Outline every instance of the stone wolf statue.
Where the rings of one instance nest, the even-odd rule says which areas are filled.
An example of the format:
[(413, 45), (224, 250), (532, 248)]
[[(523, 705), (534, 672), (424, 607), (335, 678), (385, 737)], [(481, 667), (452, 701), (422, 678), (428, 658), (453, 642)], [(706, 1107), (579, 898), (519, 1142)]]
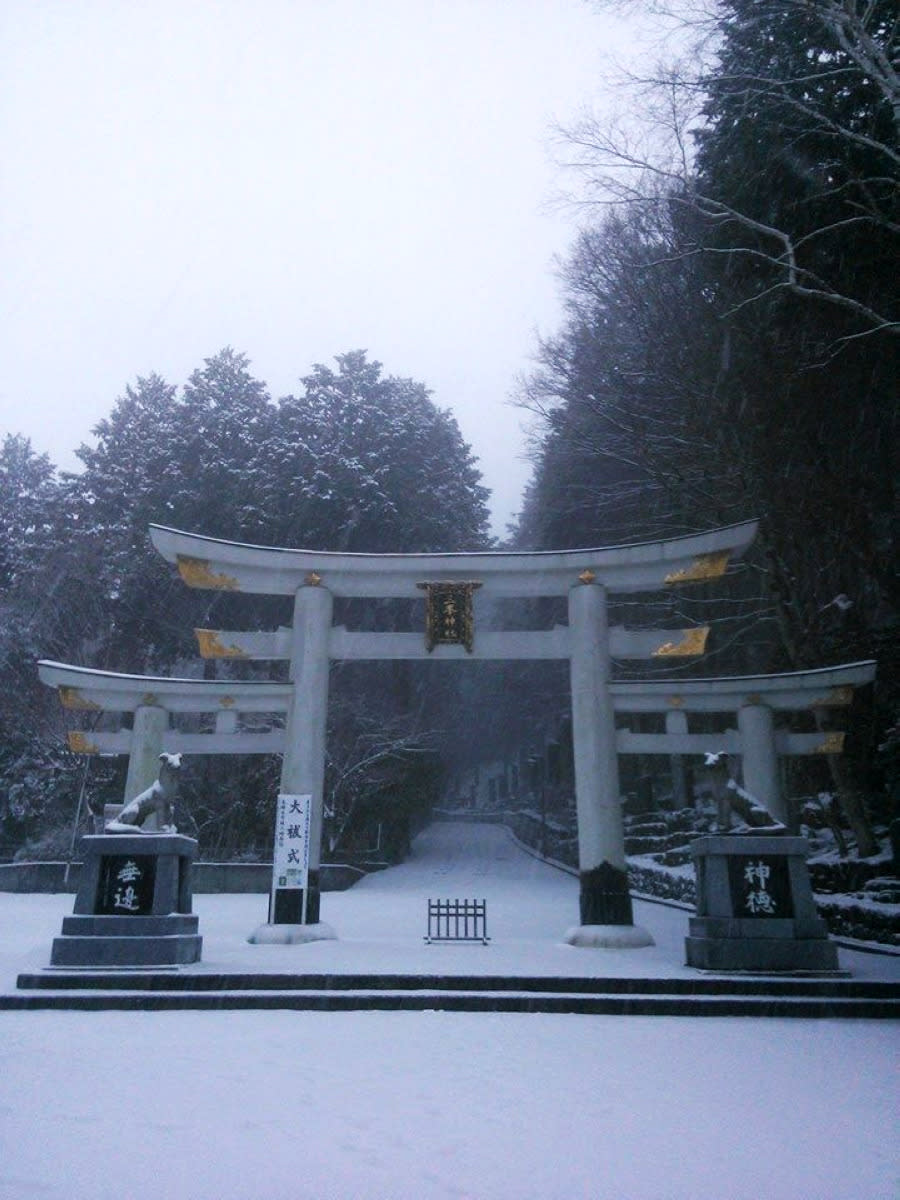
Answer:
[[(160, 756), (159, 776), (153, 784), (125, 805), (117, 817), (106, 823), (104, 832), (129, 834), (149, 832), (172, 833), (177, 832), (174, 822), (174, 807), (177, 794), (178, 774), (181, 767), (181, 754), (170, 754), (163, 752)], [(141, 827), (151, 815), (157, 815), (159, 829), (154, 831), (145, 830)]]

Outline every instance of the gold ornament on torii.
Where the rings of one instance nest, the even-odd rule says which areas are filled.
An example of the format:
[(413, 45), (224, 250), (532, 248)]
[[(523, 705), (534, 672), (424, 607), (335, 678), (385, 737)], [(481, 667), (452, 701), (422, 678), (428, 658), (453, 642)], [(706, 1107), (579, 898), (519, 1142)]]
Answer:
[(458, 582), (425, 582), (415, 585), (425, 592), (426, 609), (425, 618), (425, 649), (430, 653), (436, 645), (463, 645), (469, 654), (473, 651), (475, 626), (474, 622), (473, 593), (483, 585), (476, 581)]

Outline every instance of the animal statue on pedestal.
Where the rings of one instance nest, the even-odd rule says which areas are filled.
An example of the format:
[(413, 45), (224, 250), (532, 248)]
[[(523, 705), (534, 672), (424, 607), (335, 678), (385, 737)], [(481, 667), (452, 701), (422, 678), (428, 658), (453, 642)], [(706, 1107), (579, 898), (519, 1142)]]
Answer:
[[(730, 760), (724, 752), (705, 754), (705, 766), (708, 768), (718, 812), (717, 824), (720, 831), (725, 832), (740, 833), (757, 830), (764, 833), (784, 832), (785, 827), (756, 798), (737, 782), (735, 775), (737, 771), (737, 757)], [(743, 821), (736, 829), (731, 827), (732, 811), (737, 812)]]
[[(173, 833), (178, 832), (174, 823), (174, 810), (182, 755), (165, 753), (160, 754), (160, 767), (158, 779), (124, 806), (116, 818), (105, 823), (105, 832), (114, 834), (155, 833)], [(144, 830), (143, 825), (154, 814), (158, 819), (159, 828), (155, 830)]]

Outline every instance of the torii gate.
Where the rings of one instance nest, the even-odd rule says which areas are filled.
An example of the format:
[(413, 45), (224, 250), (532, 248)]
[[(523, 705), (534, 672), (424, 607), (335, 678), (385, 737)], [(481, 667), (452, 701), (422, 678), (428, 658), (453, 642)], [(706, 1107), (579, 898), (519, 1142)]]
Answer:
[[(570, 666), (580, 886), (580, 925), (566, 935), (575, 945), (650, 945), (650, 935), (634, 925), (627, 879), (610, 666), (611, 656), (638, 658), (702, 653), (707, 630), (639, 633), (607, 626), (608, 593), (646, 593), (723, 576), (730, 558), (744, 553), (756, 534), (756, 521), (694, 535), (634, 545), (566, 551), (397, 554), (343, 553), (253, 546), (151, 525), (151, 542), (192, 587), (256, 594), (295, 596), (292, 629), (261, 634), (198, 630), (206, 655), (237, 658), (288, 659), (292, 691), (288, 706), (281, 783), (282, 794), (311, 797), (307, 894), (290, 891), (273, 904), (274, 924), (318, 923), (329, 659), (397, 659), (474, 660), (568, 659)], [(416, 599), (426, 592), (425, 634), (349, 631), (332, 623), (334, 597)], [(568, 597), (568, 625), (548, 630), (482, 632), (476, 627), (473, 594), (483, 597)]]

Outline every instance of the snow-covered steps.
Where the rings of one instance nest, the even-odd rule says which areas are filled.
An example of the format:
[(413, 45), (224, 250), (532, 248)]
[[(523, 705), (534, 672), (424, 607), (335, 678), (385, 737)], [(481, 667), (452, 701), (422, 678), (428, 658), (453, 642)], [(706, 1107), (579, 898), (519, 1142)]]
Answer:
[(147, 1010), (275, 1009), (333, 1011), (372, 1010), (526, 1012), (625, 1015), (836, 1017), (895, 1019), (900, 1017), (900, 983), (832, 978), (699, 976), (695, 978), (629, 978), (463, 975), (201, 973), (186, 971), (46, 971), (18, 976), (16, 994), (0, 996), (0, 1009)]

